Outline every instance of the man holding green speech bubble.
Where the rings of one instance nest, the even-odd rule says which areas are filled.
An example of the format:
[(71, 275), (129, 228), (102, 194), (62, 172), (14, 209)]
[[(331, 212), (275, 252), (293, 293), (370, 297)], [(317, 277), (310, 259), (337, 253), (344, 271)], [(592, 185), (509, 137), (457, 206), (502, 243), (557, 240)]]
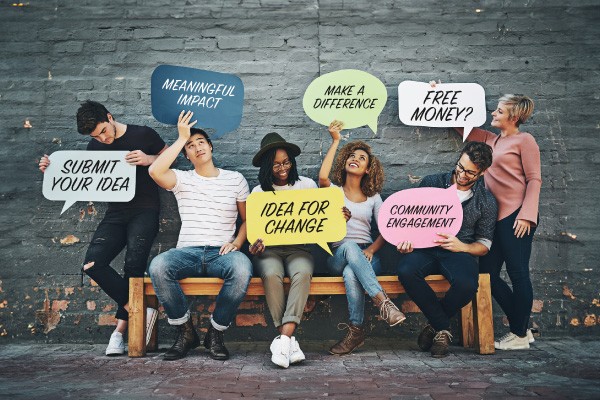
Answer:
[[(475, 257), (486, 255), (492, 244), (498, 207), (495, 198), (485, 187), (482, 176), (492, 163), (492, 149), (486, 143), (472, 142), (464, 146), (453, 172), (427, 176), (420, 182), (420, 187), (428, 187), (447, 188), (456, 184), (457, 194), (463, 207), (463, 220), (460, 230), (455, 236), (442, 232), (438, 233), (439, 238), (435, 247), (414, 249), (410, 240), (397, 244), (397, 250), (404, 255), (400, 260), (397, 269), (399, 279), (407, 293), (427, 318), (429, 322), (418, 337), (418, 345), (424, 351), (430, 351), (432, 356), (436, 358), (446, 357), (452, 337), (450, 330), (450, 319), (464, 306), (471, 301), (478, 288), (479, 267)], [(450, 283), (450, 288), (443, 299), (439, 300), (434, 292), (424, 279), (431, 274), (442, 274)]]
[[(135, 197), (127, 202), (110, 202), (104, 217), (96, 229), (86, 253), (83, 271), (101, 287), (118, 305), (116, 314), (117, 326), (110, 339), (106, 352), (108, 356), (120, 355), (125, 353), (123, 336), (127, 328), (129, 292), (129, 277), (143, 277), (145, 272), (150, 251), (159, 227), (159, 200), (158, 187), (148, 176), (148, 167), (167, 146), (157, 133), (150, 127), (118, 123), (104, 105), (88, 100), (81, 105), (77, 112), (77, 125), (79, 133), (92, 137), (86, 150), (103, 151), (128, 150), (125, 161), (136, 166), (136, 178)], [(109, 265), (112, 261), (126, 246), (124, 276), (122, 276)], [(147, 308), (147, 327), (149, 332), (158, 315), (158, 310)], [(50, 164), (48, 156), (44, 154), (39, 163), (39, 168), (43, 173)]]
[[(174, 344), (164, 355), (164, 360), (175, 360), (185, 357), (190, 350), (200, 345), (200, 340), (191, 319), (187, 300), (178, 281), (187, 277), (206, 276), (221, 278), (224, 282), (216, 301), (216, 305), (210, 319), (211, 323), (203, 342), (212, 359), (225, 360), (230, 357), (223, 341), (223, 333), (233, 321), (238, 307), (244, 298), (252, 275), (252, 264), (244, 254), (238, 251), (246, 240), (246, 199), (250, 191), (246, 180), (239, 172), (224, 170), (216, 167), (213, 162), (213, 146), (206, 132), (200, 129), (192, 129), (196, 121), (190, 122), (194, 113), (181, 111), (178, 122), (179, 137), (172, 146), (159, 156), (148, 172), (157, 184), (175, 195), (181, 219), (181, 227), (177, 247), (160, 254), (153, 259), (149, 267), (149, 273), (158, 298), (164, 307), (170, 324), (178, 327), (178, 336)], [(187, 171), (170, 168), (181, 150), (195, 168)], [(236, 237), (235, 232), (238, 214), (243, 221)]]

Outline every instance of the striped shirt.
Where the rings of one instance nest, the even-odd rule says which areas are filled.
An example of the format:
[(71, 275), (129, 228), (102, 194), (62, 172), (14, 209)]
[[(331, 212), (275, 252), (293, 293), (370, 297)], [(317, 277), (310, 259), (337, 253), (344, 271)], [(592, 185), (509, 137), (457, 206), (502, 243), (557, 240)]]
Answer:
[(219, 247), (226, 243), (231, 242), (234, 238), (238, 213), (237, 202), (245, 202), (250, 190), (246, 180), (239, 172), (220, 169), (218, 177), (204, 177), (199, 175), (193, 170), (186, 171), (173, 169), (176, 175), (177, 182), (172, 191), (176, 197), (181, 221), (181, 227), (177, 244), (177, 248), (193, 246), (215, 246)]

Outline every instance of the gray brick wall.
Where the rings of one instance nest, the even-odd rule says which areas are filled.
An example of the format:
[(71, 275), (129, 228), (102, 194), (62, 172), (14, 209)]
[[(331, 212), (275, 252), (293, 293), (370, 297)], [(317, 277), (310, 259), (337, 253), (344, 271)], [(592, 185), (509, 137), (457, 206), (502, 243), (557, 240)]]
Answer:
[[(60, 217), (61, 204), (44, 200), (36, 160), (45, 152), (85, 148), (87, 140), (76, 132), (74, 116), (79, 102), (89, 98), (103, 102), (120, 122), (151, 125), (169, 142), (175, 139), (177, 130), (154, 121), (151, 114), (150, 75), (156, 66), (167, 63), (236, 74), (244, 81), (246, 97), (241, 127), (214, 143), (218, 165), (241, 171), (253, 186), (258, 172), (249, 163), (263, 134), (276, 129), (304, 150), (298, 160), (303, 174), (316, 177), (321, 158), (321, 146), (328, 146), (328, 133), (305, 115), (300, 104), (305, 87), (320, 74), (344, 68), (362, 69), (382, 79), (388, 90), (388, 102), (379, 119), (380, 132), (374, 139), (367, 127), (353, 130), (351, 138), (366, 138), (385, 163), (387, 179), (384, 196), (412, 186), (408, 175), (418, 177), (450, 168), (462, 143), (458, 136), (448, 130), (404, 126), (398, 121), (396, 86), (403, 80), (458, 82), (477, 82), (486, 89), (488, 109), (494, 108), (499, 95), (508, 92), (527, 93), (536, 100), (536, 111), (525, 127), (536, 137), (542, 152), (543, 189), (541, 194), (540, 225), (535, 239), (531, 265), (536, 300), (531, 320), (546, 335), (598, 335), (600, 323), (598, 204), (599, 121), (600, 5), (597, 0), (571, 1), (377, 1), (223, 1), (179, 2), (152, 0), (26, 2), (22, 8), (4, 0), (0, 2), (0, 139), (0, 162), (3, 179), (0, 192), (0, 336), (3, 340), (104, 341), (110, 330), (114, 308), (109, 298), (86, 279), (81, 287), (79, 268), (89, 240), (104, 211), (104, 205), (78, 203)], [(304, 337), (338, 337), (334, 324), (346, 318), (345, 299), (339, 296), (318, 307), (301, 327)], [(255, 325), (231, 330), (231, 337), (268, 339), (274, 335), (263, 299), (246, 301), (238, 325)], [(179, 225), (175, 203), (170, 194), (162, 193), (161, 230), (152, 255), (174, 246)], [(374, 329), (372, 335), (411, 335), (423, 321), (421, 314), (411, 313), (406, 327), (392, 330), (373, 320), (374, 308), (366, 308)], [(193, 314), (205, 324), (212, 299), (194, 299)], [(65, 247), (58, 241), (71, 233), (81, 242)], [(496, 329), (502, 332), (503, 316), (496, 306)], [(385, 248), (387, 265), (393, 263), (394, 254)], [(410, 309), (408, 298), (399, 297), (397, 302)], [(34, 128), (22, 128), (27, 118)]]

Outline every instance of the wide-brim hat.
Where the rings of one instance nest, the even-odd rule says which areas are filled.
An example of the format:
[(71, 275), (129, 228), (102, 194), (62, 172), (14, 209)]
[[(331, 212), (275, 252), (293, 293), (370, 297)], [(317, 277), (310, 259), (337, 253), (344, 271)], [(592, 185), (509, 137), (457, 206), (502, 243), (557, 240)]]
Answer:
[(286, 150), (291, 157), (297, 157), (301, 152), (300, 148), (296, 145), (292, 143), (288, 142), (284, 139), (276, 132), (272, 132), (265, 135), (261, 141), (261, 147), (260, 149), (253, 158), (252, 162), (253, 166), (260, 167), (261, 161), (262, 156), (268, 151), (275, 148), (282, 148)]

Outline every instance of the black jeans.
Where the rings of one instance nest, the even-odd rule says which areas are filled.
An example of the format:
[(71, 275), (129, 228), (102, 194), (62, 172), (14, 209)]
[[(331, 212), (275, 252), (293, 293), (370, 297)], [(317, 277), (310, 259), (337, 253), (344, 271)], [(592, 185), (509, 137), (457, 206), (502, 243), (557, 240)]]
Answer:
[[(520, 209), (496, 223), (493, 242), (490, 252), (485, 256), (480, 258), (479, 266), (481, 272), (490, 274), (491, 287), (492, 295), (507, 316), (511, 332), (524, 338), (528, 327), (533, 300), (533, 292), (529, 269), (529, 264), (535, 227), (531, 229), (530, 234), (520, 238), (515, 237), (513, 226)], [(500, 276), (503, 263), (506, 263), (506, 269), (512, 285), (512, 289)]]
[[(128, 320), (128, 313), (124, 307), (128, 302), (129, 277), (143, 277), (147, 266), (148, 257), (155, 237), (158, 231), (159, 224), (158, 219), (159, 211), (150, 209), (128, 209), (114, 211), (108, 210), (96, 230), (86, 253), (84, 265), (94, 261), (94, 266), (83, 271), (98, 284), (118, 305), (116, 319)], [(126, 246), (124, 276), (122, 276), (109, 265), (121, 251)]]
[[(421, 310), (436, 331), (449, 330), (450, 326), (450, 320), (460, 309), (471, 301), (478, 288), (478, 265), (475, 257), (467, 253), (461, 252), (453, 252), (435, 247), (436, 248), (418, 249), (401, 257), (397, 268), (398, 278), (409, 296)], [(442, 274), (449, 282), (451, 286), (443, 299), (438, 299), (435, 293), (424, 279), (431, 274)]]

